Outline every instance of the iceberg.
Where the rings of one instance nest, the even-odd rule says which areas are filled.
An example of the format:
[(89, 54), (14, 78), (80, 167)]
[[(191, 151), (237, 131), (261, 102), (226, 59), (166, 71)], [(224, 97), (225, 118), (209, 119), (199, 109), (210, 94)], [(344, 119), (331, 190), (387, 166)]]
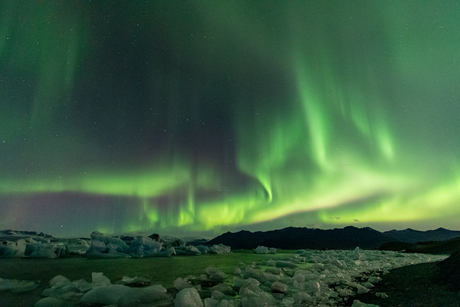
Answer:
[(274, 293), (281, 293), (286, 294), (288, 291), (288, 286), (286, 284), (276, 281), (272, 283), (271, 287), (271, 291)]
[(180, 291), (181, 290), (186, 288), (190, 288), (193, 287), (188, 281), (183, 279), (180, 277), (178, 277), (174, 282), (174, 288), (175, 288)]
[(276, 254), (276, 248), (270, 248), (263, 246), (259, 246), (253, 251), (258, 254)]
[(69, 239), (67, 240), (63, 240), (62, 242), (67, 248), (69, 252), (69, 254), (74, 255), (84, 255), (86, 252), (90, 247), (90, 245), (87, 240), (83, 239)]
[(64, 258), (69, 256), (69, 252), (66, 246), (62, 244), (48, 243), (28, 243), (26, 247), (24, 255), (33, 258)]
[(135, 276), (137, 277), (132, 278), (125, 276), (123, 276), (122, 280), (121, 280), (115, 283), (120, 284), (126, 285), (132, 287), (141, 287), (150, 285), (150, 278), (145, 277), (141, 276), (142, 277)]
[(231, 248), (232, 247), (221, 244), (216, 244), (218, 245), (214, 245), (209, 249), (209, 253), (218, 254), (224, 254), (229, 253), (231, 252)]
[(128, 288), (118, 300), (116, 305), (120, 307), (145, 306), (171, 306), (171, 300), (170, 296), (167, 291), (163, 286), (159, 285), (154, 285), (149, 287), (141, 288)]
[(134, 239), (131, 243), (128, 250), (128, 253), (134, 256), (147, 257), (152, 256), (160, 252), (162, 248), (162, 243), (155, 241), (148, 237), (138, 236), (135, 241)]
[(205, 269), (206, 274), (208, 275), (209, 279), (217, 281), (221, 281), (225, 279), (227, 276), (224, 272), (217, 268), (213, 267), (209, 267)]
[(210, 248), (207, 246), (202, 245), (199, 245), (195, 247), (202, 253), (200, 254), (205, 254), (209, 252)]
[(178, 292), (174, 301), (174, 307), (203, 307), (203, 303), (198, 292), (195, 288), (185, 288)]
[(102, 286), (96, 287), (84, 294), (84, 296), (80, 299), (81, 303), (90, 304), (113, 305), (117, 304), (118, 300), (128, 291), (131, 289), (127, 286), (119, 285), (109, 285), (107, 286)]
[(127, 244), (123, 241), (121, 239), (107, 236), (104, 236), (101, 232), (94, 231), (91, 235), (92, 240), (90, 248), (85, 252), (85, 257), (90, 258), (116, 258), (131, 257), (128, 255), (129, 249)]
[(65, 302), (64, 300), (53, 297), (46, 297), (41, 299), (34, 304), (34, 307), (61, 307), (65, 306)]
[(201, 255), (201, 251), (196, 247), (191, 245), (187, 246), (181, 248), (177, 248), (176, 250), (176, 253), (179, 255)]
[(4, 240), (0, 242), (0, 257), (24, 257), (24, 254), (27, 244), (26, 240), (22, 239), (15, 241)]

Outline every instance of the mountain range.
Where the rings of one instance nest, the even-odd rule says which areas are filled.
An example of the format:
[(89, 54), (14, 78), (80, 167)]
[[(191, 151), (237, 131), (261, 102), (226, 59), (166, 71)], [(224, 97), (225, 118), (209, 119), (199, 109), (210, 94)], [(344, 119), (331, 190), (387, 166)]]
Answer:
[(424, 231), (420, 231), (409, 228), (404, 230), (394, 230), (383, 232), (384, 235), (391, 237), (401, 242), (410, 243), (424, 242), (433, 241), (441, 241), (448, 240), (460, 237), (460, 231), (456, 231), (440, 228), (433, 230)]
[(342, 228), (338, 228), (327, 230), (289, 227), (284, 229), (261, 232), (240, 231), (235, 233), (229, 232), (223, 234), (207, 242), (207, 244), (222, 244), (230, 246), (234, 249), (253, 249), (259, 246), (263, 246), (284, 249), (353, 249), (358, 246), (364, 249), (377, 249), (386, 243), (395, 242), (409, 243), (433, 241), (440, 241), (452, 239), (460, 236), (460, 231), (453, 231), (442, 228), (426, 231), (419, 231), (411, 229), (401, 230), (393, 230), (385, 232), (380, 232), (369, 227), (359, 228), (351, 226)]

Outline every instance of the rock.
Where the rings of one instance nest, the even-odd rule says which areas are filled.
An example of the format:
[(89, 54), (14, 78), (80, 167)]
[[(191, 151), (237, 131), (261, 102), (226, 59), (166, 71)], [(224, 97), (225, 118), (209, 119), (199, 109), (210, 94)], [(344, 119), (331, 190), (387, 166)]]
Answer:
[(460, 289), (460, 249), (452, 253), (449, 257), (442, 261), (437, 264), (438, 268), (438, 275), (441, 281), (448, 284), (452, 285), (456, 290)]

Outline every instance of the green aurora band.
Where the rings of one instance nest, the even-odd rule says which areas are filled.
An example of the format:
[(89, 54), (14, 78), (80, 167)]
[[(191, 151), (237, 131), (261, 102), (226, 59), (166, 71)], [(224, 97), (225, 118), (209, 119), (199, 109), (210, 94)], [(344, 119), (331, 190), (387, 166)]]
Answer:
[(265, 230), (290, 226), (315, 227), (369, 226), (382, 230), (411, 227), (424, 230), (435, 227), (457, 228), (460, 211), (460, 124), (460, 89), (455, 81), (460, 79), (459, 3), (451, 2), (354, 1), (350, 2), (317, 1), (268, 3), (262, 2), (170, 2), (107, 4), (14, 1), (0, 4), (0, 156), (0, 228), (34, 228), (57, 235), (83, 235), (96, 229), (110, 234), (152, 230), (161, 233), (214, 235), (223, 231), (244, 229)]

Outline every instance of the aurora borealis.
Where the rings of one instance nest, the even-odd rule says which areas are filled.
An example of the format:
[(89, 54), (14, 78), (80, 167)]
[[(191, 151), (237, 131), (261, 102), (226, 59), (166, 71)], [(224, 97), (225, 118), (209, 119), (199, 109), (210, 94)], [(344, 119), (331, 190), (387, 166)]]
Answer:
[(351, 225), (382, 230), (412, 228), (423, 230), (440, 227), (457, 229), (460, 216), (460, 3), (452, 1), (319, 1), (67, 1), (3, 1), (0, 5), (0, 229), (38, 230), (58, 236), (88, 235), (94, 230), (110, 233), (146, 232), (213, 235), (238, 230), (267, 230), (291, 226), (332, 228)]

